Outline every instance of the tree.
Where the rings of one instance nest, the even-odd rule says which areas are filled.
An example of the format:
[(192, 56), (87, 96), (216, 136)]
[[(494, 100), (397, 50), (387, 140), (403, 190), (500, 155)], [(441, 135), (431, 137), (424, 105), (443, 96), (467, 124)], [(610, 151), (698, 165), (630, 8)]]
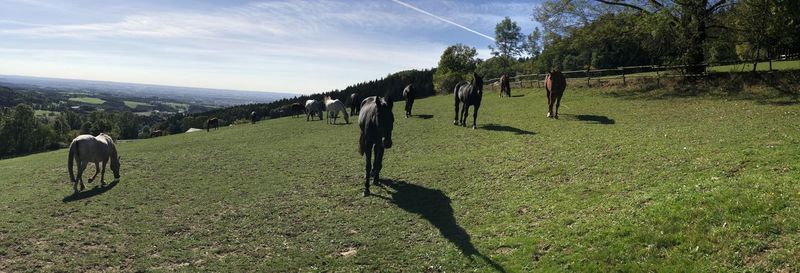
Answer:
[(525, 38), (516, 22), (512, 21), (509, 17), (505, 17), (502, 21), (497, 24), (495, 28), (495, 44), (496, 48), (490, 46), (493, 55), (498, 56), (508, 56), (513, 57), (520, 56), (525, 50)]
[(722, 28), (726, 26), (718, 25), (716, 20), (718, 14), (735, 3), (734, 1), (722, 0), (686, 0), (682, 1), (676, 0), (650, 0), (646, 1), (638, 0), (594, 0), (600, 3), (628, 8), (650, 15), (655, 14), (665, 15), (670, 22), (670, 26), (676, 29), (677, 38), (682, 48), (683, 55), (681, 59), (684, 63), (690, 65), (686, 72), (694, 74), (704, 72), (705, 68), (702, 64), (706, 61), (705, 51), (710, 30), (714, 28)]
[(526, 36), (525, 51), (531, 59), (536, 59), (541, 54), (542, 48), (540, 40), (541, 40), (541, 31), (537, 26), (533, 31), (533, 32)]
[(441, 57), (434, 75), (433, 80), (435, 89), (440, 93), (450, 93), (457, 83), (466, 79), (467, 74), (475, 70), (479, 62), (476, 49), (462, 44), (456, 44), (445, 49)]

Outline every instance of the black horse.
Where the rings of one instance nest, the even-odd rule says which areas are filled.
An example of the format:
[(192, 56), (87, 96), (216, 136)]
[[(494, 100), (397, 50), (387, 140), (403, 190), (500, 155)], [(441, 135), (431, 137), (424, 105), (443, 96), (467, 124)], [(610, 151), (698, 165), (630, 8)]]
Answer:
[(411, 113), (414, 101), (416, 97), (415, 90), (412, 84), (408, 84), (404, 89), (402, 94), (406, 101), (405, 110), (405, 117), (407, 118), (411, 117)]
[(360, 99), (358, 93), (353, 93), (348, 97), (346, 105), (350, 107), (350, 116), (353, 116), (359, 113), (362, 101), (358, 100)]
[(250, 117), (251, 124), (255, 124), (258, 120), (257, 114), (256, 111), (252, 111), (250, 114), (249, 119)]
[(300, 115), (304, 114), (305, 110), (305, 108), (302, 104), (298, 103), (292, 103), (290, 107), (290, 111), (292, 112), (293, 117), (297, 117)]
[[(359, 126), (361, 131), (359, 141), (359, 154), (366, 155), (365, 174), (365, 187), (363, 195), (368, 197), (370, 193), (369, 186), (370, 176), (373, 176), (373, 183), (377, 185), (380, 182), (379, 175), (382, 165), (384, 149), (392, 148), (392, 134), (394, 118), (392, 110), (393, 103), (388, 95), (383, 98), (373, 96), (363, 100), (361, 104), (361, 111), (359, 117)], [(375, 158), (374, 163), (370, 160), (374, 151)]]
[(211, 118), (206, 121), (206, 127), (208, 133), (212, 127), (216, 129), (218, 129), (219, 125), (219, 119), (215, 117)]
[[(466, 127), (469, 106), (474, 106), (473, 121), (472, 129), (476, 129), (476, 121), (478, 112), (481, 102), (483, 91), (483, 80), (477, 73), (473, 72), (473, 78), (471, 82), (461, 82), (456, 85), (454, 89), (455, 107), (454, 125), (459, 125)], [(459, 120), (459, 102), (462, 106), (461, 116)]]

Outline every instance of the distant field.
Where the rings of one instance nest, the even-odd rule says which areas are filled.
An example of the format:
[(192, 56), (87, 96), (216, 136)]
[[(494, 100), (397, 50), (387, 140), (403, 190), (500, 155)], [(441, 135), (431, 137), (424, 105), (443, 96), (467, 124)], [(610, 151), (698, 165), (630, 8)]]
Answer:
[(89, 97), (78, 97), (74, 98), (69, 98), (70, 101), (72, 101), (90, 104), (95, 104), (97, 105), (105, 103), (105, 101), (101, 99), (97, 98)]
[(128, 100), (124, 101), (124, 103), (126, 106), (132, 109), (134, 109), (139, 106), (154, 106), (148, 103), (145, 103), (133, 101), (127, 101)]
[(170, 106), (177, 110), (188, 111), (189, 105), (189, 104), (176, 103), (168, 102), (167, 102), (163, 104), (165, 104)]
[(34, 113), (37, 116), (47, 116), (52, 113), (58, 113), (58, 112), (43, 110), (35, 110)]
[[(199, 132), (118, 143), (122, 162), (122, 179), (108, 188), (94, 188), (100, 181), (87, 185), (87, 192), (74, 197), (65, 168), (67, 149), (0, 161), (0, 272), (577, 272), (800, 272), (800, 104), (796, 101), (747, 100), (742, 97), (707, 95), (685, 97), (656, 90), (649, 93), (568, 88), (561, 102), (561, 120), (547, 119), (542, 89), (514, 89), (512, 98), (499, 98), (496, 92), (485, 93), (476, 130), (453, 126), (453, 97), (441, 95), (416, 101), (413, 118), (402, 118), (404, 102), (395, 102), (394, 147), (386, 151), (381, 186), (373, 187), (374, 197), (362, 197), (364, 160), (357, 152), (358, 125), (336, 125), (287, 117)], [(779, 91), (765, 89), (766, 96)]]

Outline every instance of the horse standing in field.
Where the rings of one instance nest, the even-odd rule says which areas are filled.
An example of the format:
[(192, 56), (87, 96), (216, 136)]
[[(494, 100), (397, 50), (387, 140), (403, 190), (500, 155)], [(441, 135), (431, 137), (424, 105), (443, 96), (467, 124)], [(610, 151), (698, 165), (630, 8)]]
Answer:
[(359, 97), (358, 93), (353, 93), (348, 97), (347, 102), (347, 104), (350, 108), (350, 115), (353, 116), (359, 113), (361, 102), (362, 101), (359, 101), (360, 97)]
[[(392, 134), (394, 118), (392, 110), (393, 105), (389, 96), (382, 98), (375, 96), (362, 100), (361, 109), (358, 120), (360, 129), (359, 146), (359, 154), (366, 155), (365, 174), (365, 188), (363, 194), (366, 198), (370, 193), (369, 187), (370, 175), (373, 179), (373, 183), (377, 186), (380, 181), (379, 176), (382, 166), (382, 162), (384, 150), (392, 147)], [(371, 159), (374, 151), (374, 165)]]
[[(561, 99), (565, 90), (567, 84), (566, 80), (564, 76), (560, 71), (554, 69), (546, 75), (545, 80), (545, 88), (547, 93), (548, 105), (548, 109), (547, 118), (553, 118), (558, 119), (558, 108), (559, 108)], [(555, 103), (555, 112), (553, 112), (553, 106)]]
[(324, 97), (324, 102), (325, 108), (328, 114), (328, 124), (336, 124), (336, 120), (338, 117), (339, 112), (341, 112), (347, 124), (349, 124), (349, 117), (344, 104), (340, 100), (336, 99), (332, 99), (328, 96)]
[[(474, 106), (473, 121), (472, 129), (476, 129), (476, 121), (479, 108), (481, 103), (483, 91), (483, 80), (477, 73), (473, 72), (473, 78), (471, 82), (461, 82), (456, 85), (454, 89), (455, 105), (455, 110), (454, 125), (460, 125), (466, 128), (467, 122), (468, 110), (469, 106)], [(460, 118), (459, 117), (459, 104), (462, 104), (463, 107)]]
[[(115, 180), (120, 178), (119, 172), (120, 168), (120, 163), (116, 148), (112, 138), (102, 133), (96, 137), (89, 135), (81, 135), (72, 140), (69, 150), (68, 161), (68, 170), (73, 187), (75, 192), (79, 192), (77, 185), (80, 184), (80, 192), (85, 188), (83, 183), (82, 176), (86, 168), (89, 163), (94, 163), (96, 168), (96, 174), (87, 180), (91, 184), (99, 172), (101, 175), (101, 185), (105, 185), (104, 176), (106, 165), (110, 158), (111, 164), (111, 170), (113, 171)], [(73, 161), (78, 162), (77, 180), (74, 175), (73, 170)], [(102, 161), (102, 170), (98, 165)]]
[(256, 111), (252, 111), (250, 114), (249, 119), (250, 117), (251, 124), (255, 124), (256, 123), (258, 119)]
[(208, 133), (212, 127), (216, 129), (220, 128), (219, 127), (219, 122), (220, 122), (218, 118), (214, 117), (215, 118), (211, 118), (206, 121), (206, 128)]
[(304, 113), (305, 107), (299, 103), (292, 103), (290, 107), (290, 111), (292, 112), (293, 117), (297, 117), (301, 114)]
[(499, 81), (500, 81), (500, 97), (506, 96), (507, 97), (511, 97), (511, 90), (509, 81), (508, 76), (504, 74), (505, 75), (502, 75)]
[(405, 117), (408, 118), (411, 116), (411, 113), (414, 101), (416, 97), (415, 90), (412, 84), (408, 84), (404, 89), (402, 94), (406, 101), (405, 110)]
[(309, 121), (309, 117), (313, 120), (314, 115), (318, 115), (319, 119), (321, 120), (323, 119), (322, 115), (323, 107), (324, 107), (322, 103), (316, 100), (307, 100), (305, 104), (305, 114), (306, 112), (307, 121)]

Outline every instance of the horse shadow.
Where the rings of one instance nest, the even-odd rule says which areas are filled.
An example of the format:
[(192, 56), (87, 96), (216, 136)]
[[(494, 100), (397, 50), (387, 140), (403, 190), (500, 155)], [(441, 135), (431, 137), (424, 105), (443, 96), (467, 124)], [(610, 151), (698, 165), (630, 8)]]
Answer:
[(593, 122), (599, 124), (608, 125), (615, 124), (615, 120), (610, 118), (606, 116), (592, 115), (574, 115), (575, 119), (580, 121)]
[(520, 95), (514, 95), (510, 96), (513, 98), (518, 97), (523, 97), (526, 95), (522, 94), (518, 94)]
[(426, 114), (422, 114), (420, 115), (413, 115), (411, 116), (416, 117), (422, 119), (430, 119), (434, 117), (434, 115)]
[(85, 199), (93, 197), (104, 193), (114, 188), (118, 184), (119, 180), (115, 178), (115, 180), (108, 184), (104, 186), (100, 185), (96, 186), (90, 190), (86, 191), (77, 192), (67, 196), (62, 199), (62, 202), (66, 203)]
[(470, 236), (456, 221), (450, 198), (445, 195), (441, 190), (432, 189), (402, 181), (388, 180), (382, 180), (380, 186), (385, 186), (394, 191), (390, 192), (390, 197), (385, 197), (378, 195), (372, 195), (389, 201), (405, 211), (419, 215), (428, 221), (437, 228), (442, 236), (456, 246), (464, 256), (471, 260), (476, 256), (490, 265), (496, 270), (500, 272), (505, 272), (505, 269), (475, 248), (471, 241)]
[(528, 131), (520, 129), (515, 127), (503, 125), (493, 124), (485, 124), (487, 125), (483, 125), (479, 128), (486, 130), (495, 131), (509, 132), (514, 133), (518, 135), (533, 135), (536, 133), (534, 132)]

